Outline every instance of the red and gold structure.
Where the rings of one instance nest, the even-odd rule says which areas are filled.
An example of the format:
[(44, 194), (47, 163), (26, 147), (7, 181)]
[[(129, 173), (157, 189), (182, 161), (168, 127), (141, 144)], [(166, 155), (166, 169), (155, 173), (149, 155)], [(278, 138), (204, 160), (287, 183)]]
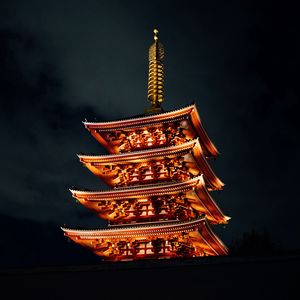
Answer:
[(99, 217), (108, 222), (108, 227), (101, 229), (87, 229), (83, 230), (67, 228), (62, 228), (65, 235), (76, 243), (90, 250), (104, 259), (109, 261), (166, 258), (211, 256), (226, 255), (228, 251), (226, 247), (211, 229), (211, 225), (226, 224), (230, 218), (223, 213), (211, 195), (216, 190), (222, 190), (224, 184), (215, 174), (210, 166), (209, 159), (218, 157), (219, 153), (205, 131), (195, 104), (174, 111), (164, 112), (161, 105), (164, 100), (164, 72), (163, 68), (164, 48), (158, 40), (158, 31), (154, 29), (154, 41), (149, 50), (148, 100), (152, 105), (145, 110), (145, 114), (138, 117), (106, 122), (83, 122), (84, 126), (97, 141), (108, 151), (108, 155), (78, 155), (80, 161), (84, 166), (108, 185), (112, 189), (104, 191), (70, 190), (75, 199)]

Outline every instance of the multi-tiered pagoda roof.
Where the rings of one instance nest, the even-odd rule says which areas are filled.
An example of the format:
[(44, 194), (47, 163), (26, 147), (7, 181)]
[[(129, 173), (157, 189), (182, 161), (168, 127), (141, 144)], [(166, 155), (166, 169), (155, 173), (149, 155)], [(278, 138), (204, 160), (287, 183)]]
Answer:
[(146, 110), (144, 115), (128, 119), (105, 122), (84, 122), (85, 127), (110, 154), (104, 155), (78, 155), (80, 161), (94, 174), (107, 184), (112, 189), (103, 191), (71, 190), (72, 196), (98, 216), (108, 222), (108, 228), (83, 230), (67, 228), (62, 228), (66, 236), (75, 242), (107, 260), (115, 261), (133, 259), (186, 257), (227, 254), (227, 248), (213, 232), (210, 225), (226, 224), (230, 218), (223, 213), (211, 195), (216, 190), (221, 190), (225, 184), (214, 174), (208, 159), (217, 157), (219, 153), (205, 131), (195, 104), (175, 111), (163, 112), (161, 105), (164, 99), (163, 86), (163, 62), (164, 52), (162, 44), (158, 42), (157, 30), (155, 30), (154, 43), (149, 50), (149, 70), (148, 97), (151, 107)]

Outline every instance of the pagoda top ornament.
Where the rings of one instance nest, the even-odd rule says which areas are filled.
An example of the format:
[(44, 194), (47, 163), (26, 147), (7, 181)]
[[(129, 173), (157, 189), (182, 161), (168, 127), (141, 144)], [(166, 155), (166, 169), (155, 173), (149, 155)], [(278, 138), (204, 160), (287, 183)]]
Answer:
[(159, 113), (163, 111), (161, 104), (164, 100), (164, 68), (163, 64), (164, 54), (164, 48), (162, 44), (158, 40), (158, 29), (154, 29), (154, 43), (150, 46), (149, 51), (149, 64), (148, 87), (148, 100), (151, 104), (151, 107), (146, 109), (145, 112), (147, 114)]

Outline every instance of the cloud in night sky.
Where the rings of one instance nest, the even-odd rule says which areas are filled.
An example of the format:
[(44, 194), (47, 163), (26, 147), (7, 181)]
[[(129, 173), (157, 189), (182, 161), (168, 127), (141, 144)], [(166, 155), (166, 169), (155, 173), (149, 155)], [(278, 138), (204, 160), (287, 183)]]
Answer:
[(69, 196), (68, 188), (77, 183), (76, 174), (84, 173), (77, 162), (76, 151), (88, 151), (89, 138), (85, 145), (80, 141), (85, 138), (81, 123), (82, 117), (91, 113), (92, 108), (87, 106), (75, 109), (62, 101), (63, 95), (61, 81), (47, 58), (46, 53), (36, 39), (26, 33), (18, 33), (2, 30), (0, 34), (1, 46), (1, 55), (3, 59), (1, 79), (1, 96), (3, 103), (1, 113), (1, 119), (3, 123), (1, 130), (2, 141), (6, 141), (1, 149), (3, 159), (2, 164), (3, 173), (1, 194), (2, 194), (1, 208), (3, 212), (21, 217), (27, 217), (42, 220), (59, 218), (69, 210), (65, 208), (66, 202), (61, 200)]
[(225, 190), (212, 194), (222, 210), (233, 218), (226, 227), (215, 228), (225, 243), (252, 229), (265, 230), (278, 242), (291, 246), (300, 246), (294, 235), (300, 230), (297, 220), (299, 197), (296, 189), (299, 166), (299, 149), (297, 121), (299, 108), (299, 22), (295, 10), (287, 4), (282, 6), (273, 2), (261, 1), (212, 1), (208, 3), (199, 1), (151, 1), (151, 5), (145, 1), (3, 1), (0, 5), (0, 44), (1, 154), (2, 160), (0, 213), (9, 216), (61, 224), (100, 226), (104, 223), (72, 199), (68, 189), (73, 186), (81, 188), (104, 189), (104, 185), (79, 163), (75, 153), (105, 153), (84, 128), (81, 122), (86, 118), (99, 120), (118, 119), (142, 113), (147, 105), (146, 96), (148, 63), (147, 52), (152, 40), (152, 28), (159, 26), (161, 40), (165, 47), (166, 99), (163, 107), (167, 110), (183, 107), (194, 101), (199, 109), (204, 127), (222, 154), (211, 166), (226, 185)]

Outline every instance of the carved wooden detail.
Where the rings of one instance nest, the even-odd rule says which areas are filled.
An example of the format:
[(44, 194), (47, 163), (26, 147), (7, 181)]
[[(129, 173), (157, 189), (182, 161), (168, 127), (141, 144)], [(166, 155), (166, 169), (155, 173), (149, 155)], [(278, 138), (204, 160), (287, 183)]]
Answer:
[(191, 140), (184, 132), (183, 121), (170, 122), (172, 123), (158, 125), (151, 127), (144, 128), (132, 130), (119, 130), (108, 132), (102, 133), (105, 140), (110, 144), (117, 145), (120, 153), (129, 152), (138, 150), (147, 149), (177, 145), (184, 143)]
[(202, 256), (206, 255), (205, 251), (202, 251), (198, 248), (194, 246), (189, 234), (183, 232), (179, 234), (162, 237), (149, 237), (141, 239), (131, 238), (133, 239), (117, 239), (97, 241), (91, 243), (89, 247), (97, 254), (107, 259), (105, 260), (112, 260), (141, 259), (146, 257), (149, 258), (168, 258)]
[(102, 218), (108, 220), (111, 224), (115, 224), (150, 221), (165, 220), (173, 220), (177, 219), (183, 221), (192, 219), (200, 215), (196, 210), (192, 209), (190, 202), (185, 193), (178, 193), (178, 194), (158, 196), (146, 197), (147, 198), (116, 200), (103, 200), (97, 201), (97, 204), (89, 207), (93, 210)]

